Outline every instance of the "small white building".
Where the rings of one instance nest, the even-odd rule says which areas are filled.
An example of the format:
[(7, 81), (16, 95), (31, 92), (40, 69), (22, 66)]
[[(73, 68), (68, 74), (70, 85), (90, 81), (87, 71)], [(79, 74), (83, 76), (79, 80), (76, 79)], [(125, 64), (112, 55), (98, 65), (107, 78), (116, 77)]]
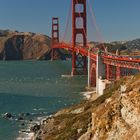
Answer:
[(97, 92), (100, 96), (104, 94), (104, 90), (106, 89), (109, 84), (111, 84), (111, 82), (105, 79), (103, 81), (100, 76), (99, 80), (98, 78)]

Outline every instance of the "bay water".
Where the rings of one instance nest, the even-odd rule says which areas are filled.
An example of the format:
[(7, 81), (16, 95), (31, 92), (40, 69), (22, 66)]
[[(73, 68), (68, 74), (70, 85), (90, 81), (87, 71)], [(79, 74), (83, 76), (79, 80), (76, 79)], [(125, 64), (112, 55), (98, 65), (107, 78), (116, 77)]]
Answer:
[(71, 61), (1, 61), (0, 64), (0, 140), (15, 140), (18, 135), (18, 131), (24, 127), (21, 121), (14, 120), (8, 120), (3, 118), (1, 115), (9, 111), (12, 115), (17, 116), (22, 113), (31, 113), (30, 119), (40, 116), (46, 115), (46, 116), (51, 114), (61, 109), (77, 103), (81, 101), (84, 97), (79, 93), (85, 90), (86, 82), (87, 81), (86, 77), (78, 77), (80, 76), (72, 77), (62, 77), (62, 75), (66, 75), (71, 73)]

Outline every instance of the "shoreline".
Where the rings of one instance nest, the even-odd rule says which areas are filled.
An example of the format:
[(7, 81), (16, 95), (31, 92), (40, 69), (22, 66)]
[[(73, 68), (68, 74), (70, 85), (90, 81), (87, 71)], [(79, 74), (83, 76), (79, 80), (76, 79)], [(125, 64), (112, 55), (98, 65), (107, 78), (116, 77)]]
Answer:
[[(60, 110), (59, 110), (55, 113), (51, 115), (42, 117), (37, 117), (35, 121), (34, 119), (32, 123), (28, 123), (28, 124), (27, 128), (23, 129), (24, 130), (19, 130), (19, 134), (17, 138), (15, 139), (18, 140), (35, 140), (36, 138), (37, 136), (38, 138), (38, 132), (44, 124), (45, 125), (49, 120), (54, 119), (52, 118), (60, 113), (62, 112), (60, 111), (67, 110), (69, 108), (75, 106), (73, 105), (67, 108), (64, 108)], [(95, 90), (94, 91), (90, 91), (80, 92), (82, 93), (79, 93), (83, 95), (83, 99), (82, 101), (86, 100), (88, 101), (92, 101), (97, 99), (98, 97)]]
[(35, 136), (35, 131), (36, 131), (40, 128), (41, 124), (42, 126), (44, 122), (48, 119), (52, 117), (54, 115), (48, 115), (50, 116), (46, 116), (38, 117), (31, 122), (28, 122), (27, 127), (24, 129), (19, 130), (18, 132), (19, 134), (17, 138), (15, 139), (18, 140), (34, 140)]

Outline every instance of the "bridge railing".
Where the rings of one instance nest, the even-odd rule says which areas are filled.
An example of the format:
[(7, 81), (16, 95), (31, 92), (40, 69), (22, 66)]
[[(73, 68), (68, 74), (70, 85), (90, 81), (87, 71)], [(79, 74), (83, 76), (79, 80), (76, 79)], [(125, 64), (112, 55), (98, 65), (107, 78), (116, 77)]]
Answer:
[(122, 61), (126, 61), (133, 62), (140, 63), (140, 58), (136, 58), (132, 57), (124, 56), (110, 55), (110, 54), (107, 55), (103, 54), (102, 57), (103, 58), (109, 59)]

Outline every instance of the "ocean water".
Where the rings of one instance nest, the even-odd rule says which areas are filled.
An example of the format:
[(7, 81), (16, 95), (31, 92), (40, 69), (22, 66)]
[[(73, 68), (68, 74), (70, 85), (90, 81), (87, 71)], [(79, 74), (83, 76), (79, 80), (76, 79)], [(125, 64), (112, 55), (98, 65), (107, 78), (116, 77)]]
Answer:
[[(45, 115), (46, 116), (51, 114), (57, 111), (62, 108), (75, 104), (81, 101), (83, 97), (80, 93), (85, 90), (86, 81), (86, 77), (63, 77), (60, 75), (66, 74), (70, 74), (71, 70), (71, 61), (1, 61), (0, 64), (0, 140), (15, 140), (18, 135), (18, 131), (27, 126), (21, 126), (22, 122), (14, 119), (21, 113), (29, 113), (33, 114), (26, 120), (30, 119)], [(2, 118), (2, 114), (7, 113), (5, 112), (9, 112), (16, 116), (13, 120), (7, 120)]]

